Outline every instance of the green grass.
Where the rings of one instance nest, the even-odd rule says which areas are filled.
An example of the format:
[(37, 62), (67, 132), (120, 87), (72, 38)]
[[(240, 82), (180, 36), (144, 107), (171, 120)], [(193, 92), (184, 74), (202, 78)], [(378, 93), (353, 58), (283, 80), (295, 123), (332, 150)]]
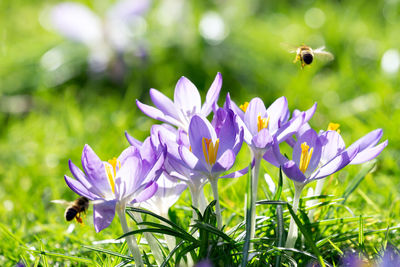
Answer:
[[(295, 2), (232, 1), (229, 5), (224, 2), (206, 1), (194, 1), (185, 5), (189, 11), (180, 22), (169, 27), (158, 20), (161, 4), (157, 2), (149, 12), (145, 37), (148, 56), (145, 61), (133, 60), (123, 82), (115, 83), (108, 78), (88, 74), (85, 61), (86, 49), (64, 41), (56, 33), (43, 29), (38, 20), (42, 10), (57, 1), (20, 1), (0, 2), (0, 56), (0, 215), (0, 265), (13, 266), (19, 261), (51, 267), (56, 262), (74, 265), (117, 265), (118, 258), (103, 251), (107, 250), (122, 254), (127, 251), (118, 243), (98, 244), (94, 241), (113, 239), (123, 235), (116, 221), (99, 235), (94, 232), (90, 208), (83, 226), (77, 225), (71, 234), (67, 232), (68, 226), (63, 217), (65, 207), (49, 202), (55, 199), (73, 200), (77, 196), (64, 184), (63, 175), (68, 173), (68, 158), (79, 164), (83, 144), (90, 144), (102, 159), (108, 159), (118, 155), (128, 144), (124, 136), (125, 130), (139, 139), (144, 139), (155, 122), (142, 115), (135, 105), (135, 98), (150, 104), (148, 88), (156, 88), (172, 98), (176, 81), (183, 75), (192, 80), (202, 92), (203, 98), (217, 71), (222, 73), (224, 81), (219, 103), (222, 104), (227, 91), (238, 104), (259, 95), (267, 105), (282, 94), (288, 98), (290, 109), (305, 110), (318, 101), (318, 111), (310, 123), (316, 129), (325, 129), (330, 121), (339, 123), (344, 141), (349, 144), (373, 129), (383, 128), (383, 139), (389, 139), (389, 145), (379, 157), (373, 170), (362, 177), (357, 176), (363, 166), (349, 166), (328, 181), (322, 193), (331, 196), (316, 212), (320, 224), (308, 224), (303, 212), (298, 215), (325, 261), (337, 263), (338, 257), (349, 248), (357, 249), (371, 259), (389, 242), (400, 247), (400, 238), (395, 229), (400, 223), (400, 171), (399, 167), (400, 147), (399, 123), (400, 119), (399, 85), (398, 74), (390, 75), (383, 72), (380, 65), (382, 56), (386, 50), (397, 47), (400, 21), (396, 19), (399, 8), (396, 3), (363, 1)], [(221, 181), (219, 188), (224, 220), (228, 230), (244, 220), (247, 179), (242, 177), (238, 179)], [(335, 56), (335, 60), (329, 63), (315, 62), (312, 67), (301, 70), (299, 66), (291, 63), (294, 57), (282, 48), (281, 42), (296, 45), (305, 43), (315, 47), (321, 45), (321, 39)], [(65, 47), (75, 75), (64, 83), (54, 86), (49, 83), (54, 77), (40, 65), (40, 58), (46, 51), (57, 46)], [(268, 239), (276, 238), (276, 215), (278, 208), (274, 205), (259, 205), (256, 213), (265, 219), (258, 232), (258, 248), (270, 252), (263, 260), (269, 260), (282, 253)], [(229, 29), (229, 35), (221, 44), (214, 46), (207, 43), (198, 33), (198, 24), (203, 13), (210, 10), (221, 12)], [(325, 23), (318, 29), (309, 28), (304, 20), (305, 12), (312, 7), (317, 7), (325, 13)], [(171, 212), (175, 221), (184, 224), (182, 217), (191, 215), (189, 195), (186, 191)], [(12, 113), (5, 103), (16, 105), (11, 97), (22, 97), (27, 109), (21, 113)], [(280, 199), (286, 201), (293, 196), (291, 182), (283, 178), (283, 190)], [(259, 199), (271, 199), (271, 195), (265, 182), (260, 178)], [(242, 149), (236, 169), (247, 166), (249, 159), (247, 147)], [(86, 1), (94, 9), (101, 13), (111, 1)], [(278, 170), (264, 162), (262, 170), (269, 173), (278, 185)], [(282, 219), (287, 230), (290, 210), (281, 205)], [(311, 257), (295, 252), (293, 258), (302, 264)], [(298, 238), (297, 249), (311, 240)], [(211, 202), (211, 188), (205, 187)], [(317, 255), (310, 246), (306, 252)], [(360, 183), (355, 187), (354, 180), (360, 177)], [(97, 247), (99, 252), (84, 246)], [(288, 262), (283, 254), (281, 261)]]

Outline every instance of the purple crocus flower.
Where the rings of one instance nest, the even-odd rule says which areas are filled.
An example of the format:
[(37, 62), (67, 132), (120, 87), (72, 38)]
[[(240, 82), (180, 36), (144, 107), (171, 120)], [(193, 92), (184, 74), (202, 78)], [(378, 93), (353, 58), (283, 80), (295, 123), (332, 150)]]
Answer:
[(280, 165), (276, 161), (271, 148), (274, 142), (280, 143), (291, 137), (302, 125), (303, 123), (311, 118), (315, 111), (316, 104), (306, 112), (301, 112), (289, 120), (290, 114), (286, 97), (281, 97), (276, 100), (267, 108), (259, 97), (253, 98), (250, 102), (246, 102), (239, 107), (231, 100), (228, 93), (225, 105), (235, 111), (238, 116), (239, 125), (244, 128), (244, 139), (251, 149), (254, 166), (252, 170), (252, 183), (253, 191), (251, 207), (253, 207), (251, 217), (251, 228), (250, 238), (254, 238), (255, 228), (255, 203), (257, 198), (259, 169), (262, 158), (276, 165)]
[(196, 172), (202, 173), (206, 178), (213, 178), (217, 177), (223, 172), (227, 171), (233, 166), (236, 156), (240, 149), (243, 141), (243, 130), (239, 128), (236, 115), (230, 110), (226, 110), (226, 116), (224, 123), (215, 129), (207, 119), (198, 115), (193, 116), (189, 126), (189, 136), (190, 148), (183, 146), (179, 146), (179, 152), (182, 159), (190, 168)]
[(150, 96), (156, 108), (142, 103), (138, 99), (136, 102), (138, 107), (143, 113), (152, 118), (158, 120), (174, 125), (186, 131), (187, 132), (191, 118), (195, 115), (201, 115), (205, 117), (208, 116), (216, 104), (222, 84), (222, 75), (218, 72), (214, 81), (210, 87), (207, 94), (205, 103), (201, 106), (201, 97), (195, 85), (190, 80), (185, 77), (180, 78), (176, 85), (174, 95), (174, 103), (167, 97), (156, 89), (150, 89)]
[(239, 124), (244, 130), (244, 141), (254, 150), (260, 150), (264, 152), (271, 147), (274, 137), (280, 143), (288, 138), (293, 134), (307, 121), (313, 116), (316, 108), (316, 104), (311, 108), (305, 112), (301, 112), (289, 120), (290, 114), (288, 107), (287, 99), (283, 96), (274, 101), (267, 109), (262, 101), (259, 97), (253, 98), (250, 102), (246, 102), (239, 107), (231, 100), (228, 93), (225, 105), (232, 109), (239, 117)]
[(81, 171), (76, 165), (69, 161), (69, 165), (71, 172), (76, 179), (71, 178), (65, 175), (65, 180), (68, 186), (76, 193), (93, 201), (94, 213), (94, 224), (96, 232), (99, 232), (110, 225), (115, 215), (117, 207), (125, 209), (125, 204), (141, 202), (148, 199), (156, 193), (158, 187), (156, 181), (161, 173), (161, 169), (164, 159), (164, 154), (160, 154), (157, 159), (150, 162), (143, 158), (139, 150), (133, 147), (130, 147), (124, 150), (119, 157), (106, 162), (102, 161), (88, 145), (85, 145), (82, 154), (82, 165), (84, 172)]
[[(295, 189), (295, 195), (293, 201), (293, 212), (297, 212), (299, 200), (303, 189), (306, 184), (315, 180), (321, 179), (334, 173), (340, 170), (350, 163), (358, 153), (359, 147), (355, 146), (345, 150), (341, 143), (341, 138), (338, 138), (338, 133), (334, 131), (329, 131), (325, 134), (318, 135), (313, 129), (308, 129), (299, 136), (293, 147), (293, 153), (292, 160), (288, 159), (281, 154), (279, 150), (279, 146), (277, 142), (274, 144), (273, 149), (276, 159), (280, 164), (284, 173), (294, 181)], [(292, 217), (290, 222), (289, 231), (285, 247), (292, 248), (297, 240), (297, 227)]]
[(293, 150), (293, 160), (289, 160), (280, 153), (278, 145), (274, 145), (274, 153), (284, 172), (288, 177), (297, 183), (306, 184), (314, 180), (320, 179), (330, 175), (340, 170), (350, 163), (355, 157), (359, 150), (359, 146), (352, 146), (345, 150), (339, 134), (334, 131), (329, 131), (319, 135), (313, 130), (313, 129), (309, 129), (300, 136), (294, 145)]
[(230, 169), (234, 164), (236, 156), (240, 149), (243, 141), (243, 129), (238, 126), (237, 116), (228, 108), (216, 113), (216, 116), (223, 116), (222, 119), (216, 119), (218, 127), (214, 128), (210, 122), (208, 122), (206, 118), (199, 115), (194, 115), (191, 120), (189, 126), (189, 137), (190, 149), (182, 145), (179, 148), (179, 153), (181, 158), (194, 173), (198, 173), (207, 178), (211, 185), (216, 202), (217, 224), (220, 229), (222, 226), (222, 220), (218, 196), (218, 179), (221, 173)]

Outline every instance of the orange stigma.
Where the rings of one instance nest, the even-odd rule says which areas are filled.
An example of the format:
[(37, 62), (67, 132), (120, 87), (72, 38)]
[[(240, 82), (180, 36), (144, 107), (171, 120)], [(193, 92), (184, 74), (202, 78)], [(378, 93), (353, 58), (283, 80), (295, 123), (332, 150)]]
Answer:
[(114, 193), (115, 183), (114, 179), (116, 175), (116, 168), (118, 163), (118, 167), (121, 168), (121, 164), (119, 160), (118, 159), (114, 157), (114, 158), (108, 161), (109, 164), (110, 162), (110, 165), (106, 164), (104, 164), (105, 166), (107, 176), (113, 193)]
[(257, 118), (257, 122), (258, 132), (259, 132), (263, 129), (267, 128), (269, 123), (270, 118), (269, 116), (266, 118), (262, 118), (260, 113)]
[(219, 144), (219, 139), (216, 140), (214, 144), (211, 139), (205, 138), (203, 136), (202, 141), (202, 145), (204, 156), (206, 161), (210, 166), (214, 164), (215, 164), (216, 161)]
[(310, 148), (307, 144), (306, 142), (305, 142), (301, 144), (301, 148), (302, 150), (300, 159), (299, 168), (302, 173), (305, 173), (307, 169), (311, 159), (313, 152), (313, 148), (309, 149)]
[(245, 112), (246, 112), (249, 105), (249, 102), (244, 102), (243, 104), (238, 107)]
[(329, 131), (337, 131), (335, 132), (340, 133), (340, 128), (339, 130), (340, 124), (330, 122), (327, 129)]

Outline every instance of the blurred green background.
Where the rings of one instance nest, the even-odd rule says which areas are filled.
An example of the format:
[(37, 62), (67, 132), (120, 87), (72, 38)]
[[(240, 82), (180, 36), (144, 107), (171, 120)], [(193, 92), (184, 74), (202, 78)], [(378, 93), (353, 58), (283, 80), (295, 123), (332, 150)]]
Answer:
[[(69, 173), (67, 161), (71, 159), (78, 165), (84, 144), (89, 144), (103, 160), (117, 156), (128, 144), (124, 136), (125, 130), (139, 139), (145, 139), (154, 121), (144, 116), (135, 106), (135, 98), (151, 105), (148, 92), (150, 88), (155, 88), (172, 98), (175, 84), (182, 75), (187, 77), (200, 89), (203, 99), (217, 72), (221, 72), (224, 80), (219, 103), (223, 104), (227, 91), (238, 105), (258, 95), (267, 105), (282, 95), (287, 97), (290, 109), (306, 109), (318, 101), (318, 110), (310, 124), (317, 129), (325, 129), (330, 121), (341, 124), (341, 132), (347, 145), (375, 128), (383, 128), (385, 138), (390, 143), (379, 158), (377, 170), (368, 176), (352, 196), (350, 204), (356, 214), (374, 214), (391, 226), (399, 224), (400, 180), (399, 176), (400, 140), (399, 130), (400, 110), (399, 76), (400, 56), (399, 52), (400, 4), (397, 0), (379, 1), (260, 1), (221, 0), (209, 1), (160, 0), (152, 2), (135, 27), (133, 47), (113, 58), (104, 71), (94, 72), (86, 61), (91, 49), (78, 42), (73, 42), (52, 28), (49, 16), (52, 7), (62, 2), (50, 1), (5, 0), (0, 2), (0, 204), (1, 240), (9, 240), (0, 244), (0, 263), (14, 264), (24, 257), (33, 261), (38, 256), (26, 253), (26, 248), (39, 249), (92, 258), (101, 257), (81, 248), (80, 244), (91, 245), (93, 241), (114, 238), (121, 234), (119, 227), (109, 228), (95, 235), (89, 211), (85, 226), (76, 226), (71, 235), (63, 216), (64, 208), (49, 202), (54, 199), (74, 200), (77, 196), (64, 184), (63, 175)], [(336, 58), (330, 62), (318, 61), (302, 70), (299, 64), (293, 64), (294, 54), (290, 54), (282, 43), (297, 46), (303, 43), (315, 48), (324, 45)], [(224, 181), (221, 204), (242, 216), (244, 191), (237, 184), (245, 184), (244, 179)], [(114, 1), (81, 1), (102, 19)], [(347, 168), (334, 187), (344, 187), (359, 169), (359, 165)], [(247, 164), (248, 156), (243, 153), (238, 167)], [(189, 198), (185, 196), (179, 205), (189, 205)], [(114, 68), (123, 61), (122, 73)]]

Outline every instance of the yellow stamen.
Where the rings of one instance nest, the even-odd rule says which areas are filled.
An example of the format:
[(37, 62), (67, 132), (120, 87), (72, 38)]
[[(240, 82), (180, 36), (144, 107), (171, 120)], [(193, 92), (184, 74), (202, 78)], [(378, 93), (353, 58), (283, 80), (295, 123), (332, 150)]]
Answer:
[(243, 104), (238, 107), (241, 109), (245, 112), (246, 112), (249, 104), (249, 102), (244, 102)]
[(118, 167), (121, 168), (121, 163), (118, 159), (114, 157), (114, 158), (108, 161), (110, 164), (111, 165), (105, 164), (106, 173), (109, 180), (110, 186), (112, 190), (113, 194), (114, 192), (115, 183), (114, 179), (116, 175), (116, 168), (118, 163)]
[(257, 122), (258, 132), (262, 130), (263, 129), (267, 128), (269, 123), (270, 118), (269, 116), (266, 118), (262, 118), (260, 113), (257, 118)]
[(337, 133), (340, 133), (340, 128), (339, 130), (340, 124), (330, 122), (327, 129), (329, 131), (337, 131)]
[(305, 142), (301, 144), (301, 149), (302, 149), (299, 166), (300, 171), (302, 171), (302, 173), (305, 173), (307, 169), (311, 159), (313, 152), (313, 148), (309, 149), (310, 148), (307, 144), (306, 142)]
[(203, 136), (202, 140), (202, 144), (203, 152), (206, 162), (210, 165), (211, 165), (215, 164), (217, 157), (218, 150), (219, 144), (219, 139), (216, 140), (214, 144), (211, 139), (205, 138)]

